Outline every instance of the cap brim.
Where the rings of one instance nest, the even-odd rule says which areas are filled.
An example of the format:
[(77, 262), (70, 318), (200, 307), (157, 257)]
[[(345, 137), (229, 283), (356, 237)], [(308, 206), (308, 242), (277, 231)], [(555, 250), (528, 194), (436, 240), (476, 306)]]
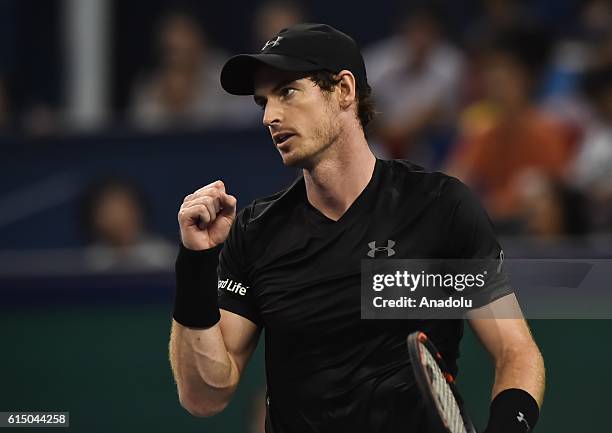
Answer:
[(221, 75), (221, 85), (228, 93), (236, 95), (250, 95), (254, 94), (254, 79), (257, 68), (263, 64), (286, 71), (299, 71), (308, 72), (322, 69), (321, 66), (305, 60), (278, 54), (241, 54), (232, 57), (227, 61), (222, 70)]

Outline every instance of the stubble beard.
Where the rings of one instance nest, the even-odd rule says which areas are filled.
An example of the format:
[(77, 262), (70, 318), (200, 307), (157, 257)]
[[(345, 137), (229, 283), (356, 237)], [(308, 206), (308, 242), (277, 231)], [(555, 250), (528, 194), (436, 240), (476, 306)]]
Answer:
[(336, 116), (327, 108), (323, 117), (323, 121), (316, 124), (308, 138), (306, 143), (299, 148), (294, 150), (295, 155), (288, 155), (288, 158), (283, 158), (286, 166), (294, 167), (304, 169), (311, 169), (319, 163), (325, 156), (327, 152), (338, 139), (340, 132), (340, 128), (337, 122), (333, 122)]

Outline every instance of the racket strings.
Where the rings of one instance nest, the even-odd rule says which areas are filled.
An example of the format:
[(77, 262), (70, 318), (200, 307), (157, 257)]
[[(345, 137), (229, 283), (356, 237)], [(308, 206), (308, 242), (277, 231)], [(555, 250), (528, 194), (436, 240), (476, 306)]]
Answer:
[(434, 391), (440, 412), (448, 427), (452, 433), (466, 433), (462, 415), (453, 393), (447, 382), (445, 377), (431, 353), (424, 347), (422, 347), (422, 352), (425, 356), (424, 363), (429, 376), (430, 382)]

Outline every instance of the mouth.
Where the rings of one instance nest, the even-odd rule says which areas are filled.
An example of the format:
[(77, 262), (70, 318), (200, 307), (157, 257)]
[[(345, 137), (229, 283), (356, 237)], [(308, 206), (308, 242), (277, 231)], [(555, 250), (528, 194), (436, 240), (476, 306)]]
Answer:
[(286, 132), (288, 133), (277, 133), (273, 135), (273, 140), (276, 145), (281, 145), (286, 142), (292, 137), (296, 134), (290, 133)]

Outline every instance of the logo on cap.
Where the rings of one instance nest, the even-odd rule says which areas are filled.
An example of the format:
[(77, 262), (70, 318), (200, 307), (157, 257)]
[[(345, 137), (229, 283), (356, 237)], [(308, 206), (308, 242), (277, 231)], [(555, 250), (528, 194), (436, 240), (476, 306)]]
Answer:
[(278, 46), (283, 37), (279, 36), (276, 36), (274, 39), (267, 41), (261, 50), (262, 51), (269, 47), (274, 47)]

